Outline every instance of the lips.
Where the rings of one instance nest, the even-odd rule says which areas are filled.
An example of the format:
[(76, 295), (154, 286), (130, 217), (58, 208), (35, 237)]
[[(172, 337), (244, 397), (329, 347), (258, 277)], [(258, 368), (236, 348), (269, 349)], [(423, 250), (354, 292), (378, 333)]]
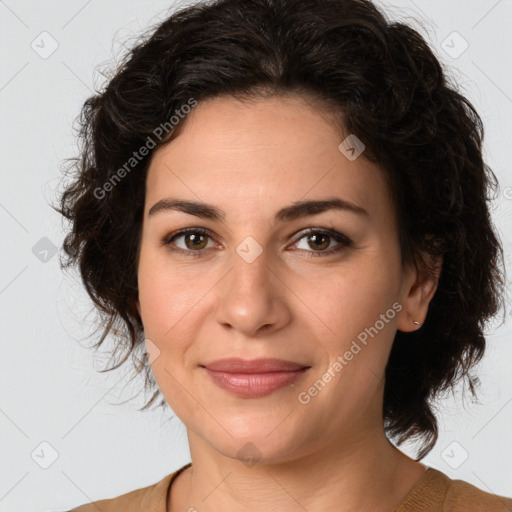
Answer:
[(201, 365), (211, 379), (218, 387), (239, 397), (256, 398), (270, 394), (284, 387), (293, 385), (295, 381), (305, 374), (310, 367), (299, 363), (277, 359), (260, 359), (248, 361), (232, 358), (215, 361), (206, 365)]
[(238, 358), (229, 358), (216, 361), (202, 365), (210, 370), (228, 373), (249, 374), (276, 372), (283, 372), (301, 370), (310, 366), (280, 359), (271, 358), (250, 360), (245, 360)]

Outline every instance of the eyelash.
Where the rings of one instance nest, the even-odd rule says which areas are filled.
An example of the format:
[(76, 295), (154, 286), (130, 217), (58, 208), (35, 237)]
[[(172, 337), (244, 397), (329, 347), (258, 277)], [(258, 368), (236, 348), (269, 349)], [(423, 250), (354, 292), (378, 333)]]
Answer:
[[(353, 241), (343, 234), (333, 230), (314, 228), (310, 228), (305, 231), (295, 240), (294, 244), (298, 243), (303, 238), (311, 234), (327, 235), (339, 244), (330, 250), (316, 251), (312, 251), (304, 250), (308, 254), (307, 258), (329, 256), (342, 250), (343, 248), (352, 247)], [(196, 257), (201, 256), (206, 249), (196, 250), (186, 250), (171, 247), (172, 242), (179, 237), (191, 233), (207, 236), (213, 239), (208, 230), (201, 228), (195, 228), (194, 227), (184, 229), (167, 236), (162, 240), (161, 245), (166, 246), (171, 252), (180, 253), (190, 257)]]

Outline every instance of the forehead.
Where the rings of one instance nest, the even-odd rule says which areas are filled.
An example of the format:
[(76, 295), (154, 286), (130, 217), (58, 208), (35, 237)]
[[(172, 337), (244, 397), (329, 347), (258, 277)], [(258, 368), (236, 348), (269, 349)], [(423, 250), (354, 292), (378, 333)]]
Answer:
[(155, 152), (149, 167), (146, 185), (148, 204), (168, 195), (205, 200), (212, 197), (221, 204), (230, 198), (232, 202), (240, 201), (254, 208), (268, 206), (275, 210), (273, 202), (287, 203), (299, 200), (336, 195), (372, 210), (380, 211), (389, 206), (389, 195), (383, 170), (362, 156), (351, 162), (339, 149), (340, 144), (348, 134), (340, 133), (333, 115), (317, 104), (296, 96), (265, 98), (241, 102), (231, 97), (215, 98), (199, 104), (188, 114), (182, 130), (175, 139)]

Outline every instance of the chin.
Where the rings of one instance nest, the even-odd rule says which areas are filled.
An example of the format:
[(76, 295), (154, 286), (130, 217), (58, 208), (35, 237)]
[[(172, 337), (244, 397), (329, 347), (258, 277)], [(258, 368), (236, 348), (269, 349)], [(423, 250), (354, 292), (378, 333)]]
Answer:
[(215, 433), (204, 431), (204, 424), (199, 435), (218, 452), (227, 457), (238, 460), (250, 467), (256, 464), (279, 464), (294, 461), (307, 444), (304, 430), (295, 431), (288, 425), (280, 424), (282, 417), (277, 422), (274, 415), (273, 421), (265, 422), (252, 417), (250, 422), (236, 421), (225, 425), (219, 417), (219, 421), (225, 427), (228, 432), (221, 428), (212, 427)]

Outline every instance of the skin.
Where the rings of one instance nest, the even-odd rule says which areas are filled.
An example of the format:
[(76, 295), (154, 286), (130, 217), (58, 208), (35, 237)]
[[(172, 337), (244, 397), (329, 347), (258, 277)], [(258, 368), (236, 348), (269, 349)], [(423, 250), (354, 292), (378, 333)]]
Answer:
[[(352, 162), (337, 149), (344, 137), (326, 112), (297, 95), (241, 102), (229, 97), (211, 99), (196, 106), (187, 117), (181, 135), (154, 153), (148, 171), (138, 275), (139, 289), (138, 310), (143, 322), (154, 376), (169, 406), (186, 426), (193, 465), (178, 476), (172, 486), (168, 504), (169, 511), (294, 511), (393, 511), (425, 473), (426, 467), (397, 450), (385, 436), (382, 415), (384, 371), (396, 330), (410, 332), (422, 325), (438, 282), (401, 263), (396, 216), (383, 171), (362, 155)], [(262, 398), (240, 398), (216, 386), (199, 365), (226, 357), (256, 358), (275, 357), (312, 366), (299, 381)], [(397, 302), (401, 308), (307, 405), (299, 402), (298, 395), (319, 379), (364, 329), (374, 325)], [(350, 201), (367, 210), (367, 216), (336, 209), (274, 224), (274, 213), (293, 202), (336, 197)], [(172, 198), (210, 203), (225, 212), (225, 221), (206, 219), (172, 209), (148, 217), (149, 210), (159, 199)], [(198, 248), (184, 235), (165, 246), (161, 240), (190, 226), (210, 231), (196, 257), (170, 251), (171, 247), (198, 253)], [(353, 240), (350, 247), (331, 239), (310, 242), (303, 232), (309, 228), (333, 229)], [(250, 264), (235, 249), (250, 235), (263, 252)], [(236, 453), (250, 441), (257, 449), (257, 464), (248, 467)], [(322, 257), (322, 246), (341, 250)]]

